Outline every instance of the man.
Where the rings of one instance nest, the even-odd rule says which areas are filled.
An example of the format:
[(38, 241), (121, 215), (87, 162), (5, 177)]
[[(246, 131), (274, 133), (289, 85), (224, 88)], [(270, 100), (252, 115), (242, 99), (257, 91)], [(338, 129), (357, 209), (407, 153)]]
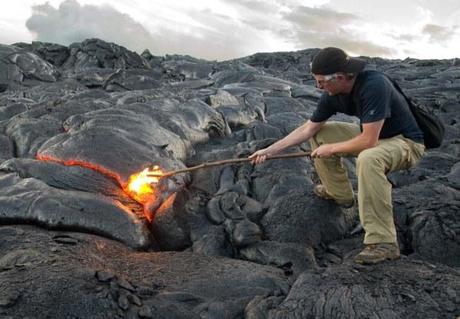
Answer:
[[(423, 136), (404, 98), (394, 87), (389, 79), (383, 74), (376, 71), (364, 70), (365, 61), (347, 56), (345, 52), (338, 48), (328, 47), (320, 51), (314, 58), (310, 67), (318, 87), (324, 91), (312, 116), (309, 121), (269, 147), (255, 152), (250, 157), (255, 165), (264, 162), (267, 156), (276, 154), (287, 148), (310, 140), (315, 167), (322, 184), (314, 187), (315, 194), (326, 199), (331, 199), (341, 206), (347, 208), (354, 206), (354, 196), (351, 184), (341, 160), (341, 156), (357, 156), (358, 200), (359, 218), (365, 232), (364, 242), (365, 248), (355, 258), (356, 263), (371, 264), (399, 258), (400, 254), (393, 217), (391, 194), (392, 188), (386, 177), (387, 173), (397, 170), (406, 169), (416, 164), (424, 153)], [(360, 119), (360, 125), (338, 122), (325, 122), (333, 115), (338, 112), (356, 116)]]

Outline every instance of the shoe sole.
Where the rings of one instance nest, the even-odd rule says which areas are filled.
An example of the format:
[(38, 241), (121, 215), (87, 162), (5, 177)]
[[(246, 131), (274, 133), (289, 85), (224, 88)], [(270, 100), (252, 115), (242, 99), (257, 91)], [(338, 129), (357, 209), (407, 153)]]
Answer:
[(354, 204), (355, 206), (355, 199), (352, 200), (351, 203), (345, 203), (339, 202), (333, 197), (329, 195), (325, 192), (318, 191), (316, 186), (313, 189), (313, 193), (319, 198), (323, 199), (324, 200), (333, 201), (334, 203), (342, 208), (348, 209), (349, 208), (353, 207)]
[(366, 265), (374, 265), (388, 260), (391, 261), (395, 260), (400, 259), (400, 254), (399, 256), (389, 257), (384, 258), (384, 259), (372, 261), (363, 260), (355, 259), (355, 262), (359, 264)]

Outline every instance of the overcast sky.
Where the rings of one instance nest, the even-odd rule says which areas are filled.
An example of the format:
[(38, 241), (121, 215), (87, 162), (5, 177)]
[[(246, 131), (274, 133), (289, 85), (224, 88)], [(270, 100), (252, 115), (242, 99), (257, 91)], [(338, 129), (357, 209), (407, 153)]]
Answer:
[(289, 51), (330, 46), (340, 47), (352, 55), (378, 56), (388, 58), (449, 58), (460, 57), (460, 0), (255, 0), (112, 0), (108, 1), (82, 0), (18, 0), (5, 2), (0, 13), (0, 43), (29, 42), (34, 40), (59, 43), (66, 45), (88, 38), (96, 37), (125, 46), (140, 53), (147, 48), (155, 55), (174, 54), (186, 54), (210, 60), (223, 60), (245, 56), (258, 52)]

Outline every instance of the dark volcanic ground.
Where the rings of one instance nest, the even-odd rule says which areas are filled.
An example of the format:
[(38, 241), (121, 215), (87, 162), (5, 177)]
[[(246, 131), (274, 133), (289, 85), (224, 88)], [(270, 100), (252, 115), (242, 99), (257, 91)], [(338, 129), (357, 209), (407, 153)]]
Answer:
[[(249, 164), (219, 167), (171, 177), (155, 200), (142, 206), (124, 191), (130, 175), (156, 163), (167, 171), (214, 160), (244, 157), (289, 133), (308, 119), (320, 95), (307, 68), (317, 50), (264, 54), (223, 62), (211, 62), (184, 56), (153, 57), (148, 51), (140, 55), (114, 44), (92, 39), (68, 47), (46, 43), (0, 45), (0, 318), (386, 318), (457, 318), (460, 314), (460, 60), (388, 60), (367, 57), (369, 68), (381, 70), (398, 80), (407, 93), (431, 107), (446, 124), (446, 137), (442, 147), (429, 151), (416, 168), (389, 175), (394, 187), (394, 210), (403, 257), (398, 261), (367, 267), (355, 265), (352, 258), (362, 247), (362, 234), (355, 227), (358, 221), (346, 219), (338, 207), (313, 195), (312, 187), (318, 180), (311, 162), (305, 158), (271, 161), (256, 167)], [(346, 159), (350, 175), (355, 180), (353, 159)], [(356, 121), (349, 117), (337, 116), (337, 120)], [(308, 144), (291, 150), (308, 149)]]

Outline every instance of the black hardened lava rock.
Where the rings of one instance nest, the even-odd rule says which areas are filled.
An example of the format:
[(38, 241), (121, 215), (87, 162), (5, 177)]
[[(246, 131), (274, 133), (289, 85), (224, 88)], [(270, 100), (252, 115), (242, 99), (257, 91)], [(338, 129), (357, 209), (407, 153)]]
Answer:
[[(235, 60), (219, 62), (178, 55), (154, 56), (148, 51), (140, 54), (95, 38), (68, 46), (39, 42), (0, 45), (0, 318), (230, 318), (269, 319), (310, 318), (457, 318), (460, 314), (460, 74), (457, 60), (389, 60), (367, 57), (368, 67), (383, 71), (397, 80), (405, 91), (438, 114), (446, 126), (446, 137), (440, 148), (428, 151), (416, 167), (387, 176), (393, 185), (393, 203), (402, 259), (373, 266), (357, 266), (352, 259), (363, 246), (357, 218), (346, 217), (334, 203), (317, 198), (311, 189), (319, 181), (310, 158), (268, 161), (256, 167), (247, 162), (198, 170), (162, 179), (151, 199), (142, 203), (131, 197), (126, 188), (131, 175), (155, 164), (167, 172), (207, 162), (245, 157), (283, 137), (309, 119), (321, 94), (309, 72), (309, 62), (318, 49), (278, 53), (261, 53)], [(353, 159), (345, 159), (353, 185), (357, 185)], [(353, 123), (357, 119), (339, 114), (334, 119)], [(308, 151), (310, 145), (302, 144), (288, 152)]]

